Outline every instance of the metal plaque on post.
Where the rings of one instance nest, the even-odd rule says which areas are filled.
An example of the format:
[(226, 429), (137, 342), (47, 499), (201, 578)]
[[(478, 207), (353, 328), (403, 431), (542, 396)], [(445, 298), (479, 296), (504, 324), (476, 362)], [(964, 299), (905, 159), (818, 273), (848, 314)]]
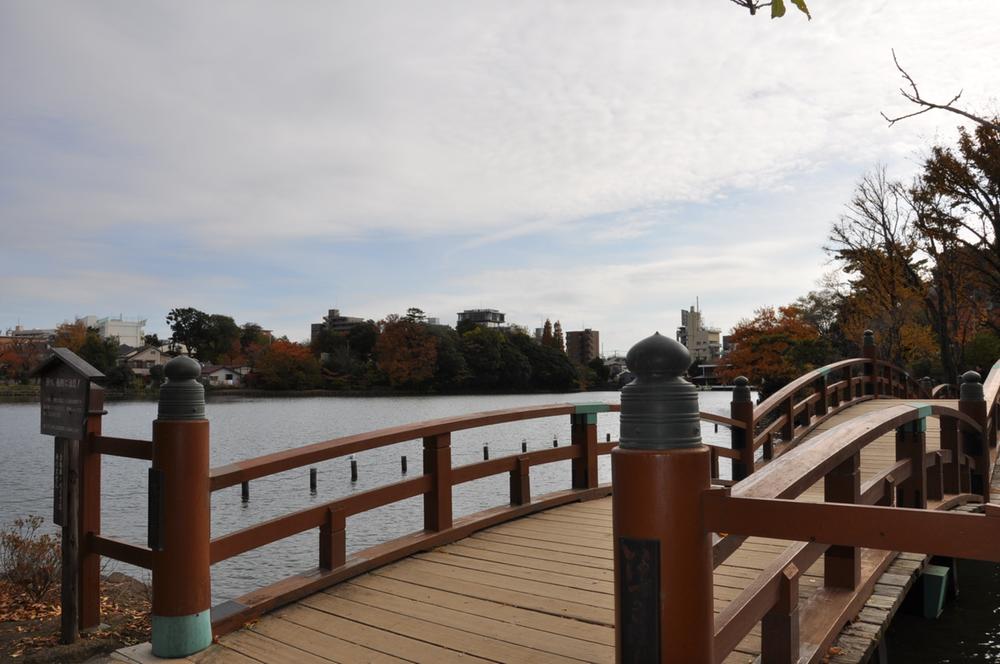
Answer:
[(53, 501), (53, 523), (61, 526), (65, 524), (66, 486), (67, 439), (58, 437), (54, 441)]
[(656, 540), (619, 537), (618, 542), (620, 566), (619, 593), (622, 646), (620, 661), (624, 664), (653, 664), (660, 661), (660, 542)]

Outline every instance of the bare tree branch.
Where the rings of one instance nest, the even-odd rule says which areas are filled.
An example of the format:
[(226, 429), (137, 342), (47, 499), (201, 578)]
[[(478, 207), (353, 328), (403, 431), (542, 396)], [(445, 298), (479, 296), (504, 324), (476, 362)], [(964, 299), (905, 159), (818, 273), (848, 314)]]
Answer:
[(908, 101), (921, 107), (921, 110), (891, 118), (882, 111), (881, 116), (887, 121), (890, 127), (901, 120), (917, 116), (932, 110), (944, 110), (962, 116), (979, 124), (987, 126), (1000, 131), (1000, 124), (970, 113), (953, 105), (959, 100), (962, 94), (961, 90), (950, 100), (944, 104), (934, 103), (922, 98), (914, 79), (901, 67), (893, 48), (892, 53), (894, 62), (897, 69), (908, 83), (910, 89), (900, 88), (900, 94)]

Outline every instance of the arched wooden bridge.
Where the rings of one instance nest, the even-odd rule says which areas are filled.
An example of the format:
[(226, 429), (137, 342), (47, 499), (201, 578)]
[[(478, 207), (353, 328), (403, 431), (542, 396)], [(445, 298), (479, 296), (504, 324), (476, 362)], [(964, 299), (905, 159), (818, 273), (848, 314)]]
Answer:
[[(616, 589), (612, 486), (598, 484), (598, 456), (610, 453), (618, 443), (597, 441), (597, 417), (620, 406), (562, 404), (469, 415), (338, 438), (209, 470), (195, 490), (211, 492), (284, 471), (412, 439), (423, 439), (423, 474), (212, 538), (202, 554), (188, 550), (192, 542), (171, 540), (169, 523), (158, 529), (160, 541), (144, 547), (103, 537), (93, 520), (84, 519), (81, 623), (95, 622), (93, 566), (102, 555), (154, 570), (154, 615), (176, 615), (206, 599), (169, 599), (188, 608), (167, 605), (165, 586), (184, 588), (191, 569), (177, 569), (176, 558), (214, 563), (304, 531), (318, 531), (318, 567), (211, 608), (215, 644), (186, 658), (194, 662), (613, 662), (616, 658)], [(930, 387), (869, 354), (812, 371), (756, 406), (745, 387), (736, 387), (730, 418), (701, 412), (701, 418), (732, 429), (732, 447), (712, 447), (714, 489), (704, 492), (702, 526), (712, 533), (714, 615), (711, 619), (707, 662), (814, 662), (859, 661), (871, 654), (889, 618), (928, 554), (1000, 561), (1000, 507), (988, 505), (1000, 414), (1000, 361), (980, 383), (963, 386), (963, 399), (932, 398)], [(568, 416), (572, 419), (572, 445), (453, 467), (449, 440), (454, 431), (525, 419)], [(346, 517), (420, 495), (424, 501), (423, 527), (412, 534), (348, 556), (345, 547)], [(460, 519), (452, 516), (452, 487), (499, 473), (510, 476), (510, 503)], [(99, 417), (93, 416), (85, 456), (98, 476), (101, 453), (157, 460), (154, 442), (102, 436)], [(565, 459), (573, 463), (565, 491), (534, 496), (529, 469)], [(149, 661), (148, 644), (115, 654), (120, 661)], [(718, 480), (718, 457), (732, 459), (734, 480)], [(93, 513), (95, 499), (85, 485), (83, 514)], [(618, 661), (653, 661), (647, 652), (633, 652)], [(655, 626), (639, 624), (629, 634), (656, 632)], [(161, 504), (158, 518), (173, 518)], [(920, 554), (898, 556), (891, 548)]]

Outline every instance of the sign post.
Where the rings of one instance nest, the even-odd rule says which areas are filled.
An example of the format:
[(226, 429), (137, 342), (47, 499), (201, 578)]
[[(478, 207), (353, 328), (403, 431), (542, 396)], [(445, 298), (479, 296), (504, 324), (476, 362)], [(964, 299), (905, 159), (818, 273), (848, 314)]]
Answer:
[(53, 522), (61, 527), (61, 642), (73, 643), (79, 636), (80, 520), (80, 444), (86, 438), (92, 380), (105, 377), (102, 373), (68, 349), (58, 348), (29, 374), (40, 379), (41, 420), (40, 433), (55, 436), (54, 453)]

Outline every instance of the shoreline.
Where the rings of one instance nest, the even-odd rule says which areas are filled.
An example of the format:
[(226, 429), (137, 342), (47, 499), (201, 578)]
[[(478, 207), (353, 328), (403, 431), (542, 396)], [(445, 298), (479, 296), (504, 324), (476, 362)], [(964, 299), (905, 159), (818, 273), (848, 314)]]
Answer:
[[(620, 387), (602, 386), (597, 388), (569, 392), (563, 391), (554, 392), (541, 390), (533, 391), (437, 391), (431, 392), (386, 390), (334, 390), (324, 389), (302, 390), (223, 389), (205, 389), (206, 401), (227, 401), (251, 398), (320, 398), (324, 397), (371, 398), (439, 397), (452, 396), (497, 396), (582, 393), (591, 392), (618, 392)], [(106, 393), (106, 402), (127, 401), (157, 401), (158, 392), (130, 393), (113, 393)], [(41, 397), (37, 394), (11, 395), (0, 394), (0, 404), (17, 403), (38, 403)]]

